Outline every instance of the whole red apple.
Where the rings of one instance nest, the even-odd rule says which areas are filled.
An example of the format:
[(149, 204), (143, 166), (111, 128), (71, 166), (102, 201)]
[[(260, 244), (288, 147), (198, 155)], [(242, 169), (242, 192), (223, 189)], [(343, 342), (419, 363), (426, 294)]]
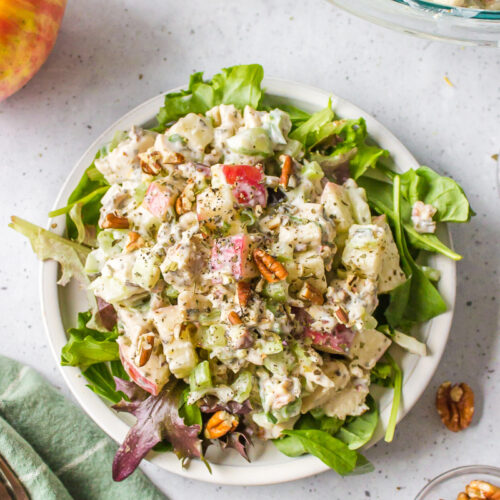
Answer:
[(0, 101), (13, 94), (29, 81), (45, 61), (54, 45), (63, 16), (67, 0), (0, 0)]

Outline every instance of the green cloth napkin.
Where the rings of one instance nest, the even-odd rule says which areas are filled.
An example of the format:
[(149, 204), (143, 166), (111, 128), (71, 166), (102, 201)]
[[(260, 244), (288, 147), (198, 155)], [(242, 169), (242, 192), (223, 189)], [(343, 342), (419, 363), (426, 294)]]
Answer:
[(165, 498), (141, 472), (137, 471), (120, 483), (112, 482), (111, 467), (117, 445), (110, 439), (78, 408), (60, 394), (33, 369), (0, 355), (0, 452), (22, 482), (32, 500), (65, 500), (73, 498), (79, 500), (137, 500), (159, 500)]

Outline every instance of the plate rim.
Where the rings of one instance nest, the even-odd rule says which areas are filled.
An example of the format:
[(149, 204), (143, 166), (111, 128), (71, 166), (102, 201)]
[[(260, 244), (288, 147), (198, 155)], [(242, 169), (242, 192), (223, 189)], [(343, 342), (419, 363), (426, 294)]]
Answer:
[[(130, 427), (95, 394), (87, 388), (79, 368), (60, 365), (61, 339), (66, 339), (59, 300), (60, 287), (56, 284), (58, 268), (57, 262), (46, 261), (39, 264), (39, 288), (42, 319), (51, 350), (64, 381), (79, 404), (94, 422), (115, 441), (121, 443)], [(189, 478), (218, 484), (239, 485), (265, 485), (297, 480), (329, 470), (326, 465), (314, 456), (306, 455), (289, 460), (285, 463), (270, 464), (254, 462), (248, 465), (211, 464), (212, 470), (211, 475), (202, 462), (193, 460), (188, 468), (184, 469), (174, 454), (151, 452), (146, 459), (167, 471)], [(402, 409), (398, 416), (398, 423), (407, 415), (429, 384), (438, 366), (447, 343), (453, 317), (456, 293), (456, 263), (441, 256), (437, 256), (446, 271), (447, 280), (446, 287), (447, 311), (429, 322), (429, 337), (434, 340), (432, 354), (419, 360), (404, 381)], [(357, 106), (333, 93), (312, 86), (277, 78), (264, 78), (263, 85), (267, 93), (287, 100), (294, 99), (310, 102), (311, 107), (317, 107), (315, 102), (324, 101), (323, 107), (331, 97), (335, 110), (347, 108), (351, 117), (365, 117), (370, 137), (374, 138), (378, 144), (390, 143), (391, 158), (402, 158), (406, 161), (402, 171), (419, 165), (415, 158), (398, 138), (375, 118)], [(66, 202), (68, 190), (74, 187), (84, 169), (92, 162), (87, 160), (120, 128), (120, 124), (154, 106), (154, 115), (149, 114), (149, 120), (153, 118), (162, 104), (165, 94), (181, 90), (186, 86), (179, 86), (145, 101), (123, 115), (99, 135), (84, 152), (68, 174), (55, 200), (53, 210)], [(61, 234), (65, 227), (63, 215), (55, 219), (49, 219), (46, 228), (56, 221), (57, 225), (55, 232)], [(381, 419), (378, 429), (366, 449), (380, 440), (384, 432)], [(424, 374), (416, 384), (414, 373), (418, 366)], [(451, 240), (449, 232), (444, 225), (444, 233)], [(437, 329), (440, 334), (431, 336)]]

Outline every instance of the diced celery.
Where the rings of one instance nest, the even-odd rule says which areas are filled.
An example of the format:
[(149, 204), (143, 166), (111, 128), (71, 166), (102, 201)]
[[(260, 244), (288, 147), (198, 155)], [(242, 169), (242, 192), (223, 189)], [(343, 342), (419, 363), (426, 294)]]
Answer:
[(269, 332), (267, 338), (261, 338), (256, 341), (255, 345), (255, 349), (266, 355), (270, 355), (279, 353), (283, 351), (283, 346), (282, 341), (279, 335)]
[(144, 200), (148, 187), (149, 186), (144, 183), (140, 183), (134, 190), (134, 192), (133, 196), (135, 201), (139, 204)]
[(272, 413), (278, 423), (287, 421), (292, 418), (300, 414), (301, 407), (302, 405), (302, 401), (300, 397), (294, 401), (283, 407), (278, 410), (274, 410)]
[(306, 164), (301, 171), (302, 176), (312, 181), (314, 180), (318, 180), (324, 177), (324, 172), (320, 165), (315, 160)]
[(286, 376), (288, 373), (288, 368), (286, 360), (283, 352), (269, 356), (264, 359), (264, 366), (272, 373), (279, 376)]
[(240, 220), (244, 226), (251, 226), (255, 224), (257, 220), (256, 217), (251, 209), (242, 209), (239, 215)]
[(207, 325), (212, 324), (220, 319), (220, 311), (213, 310), (213, 311), (206, 313), (200, 313), (198, 318), (201, 325)]
[(283, 281), (275, 283), (266, 283), (266, 284), (263, 290), (263, 295), (277, 302), (284, 303), (287, 301), (288, 293), (288, 283)]
[(212, 387), (212, 382), (209, 364), (210, 363), (206, 360), (198, 364), (191, 373), (189, 377), (190, 390), (194, 391), (202, 389), (209, 387)]
[(166, 296), (170, 299), (177, 299), (178, 295), (179, 295), (179, 291), (176, 289), (170, 284), (168, 284), (165, 291)]
[(122, 252), (125, 243), (125, 239), (127, 236), (129, 231), (126, 229), (106, 229), (99, 232), (97, 239), (98, 247), (102, 249), (106, 256), (111, 256), (116, 255)]
[(234, 392), (234, 395), (233, 399), (239, 403), (243, 403), (250, 395), (252, 388), (253, 383), (253, 379), (252, 374), (248, 371), (242, 371), (238, 376), (231, 386)]
[(104, 264), (106, 259), (101, 249), (98, 249), (91, 251), (87, 257), (85, 264), (85, 272), (89, 274), (100, 272)]
[(235, 153), (240, 154), (254, 156), (270, 156), (273, 152), (272, 143), (266, 131), (262, 128), (254, 128), (250, 129), (242, 129), (235, 135), (229, 138), (226, 142), (230, 150)]
[(197, 333), (197, 339), (198, 345), (204, 349), (211, 350), (217, 347), (222, 347), (226, 346), (227, 342), (225, 335), (225, 328), (219, 325), (212, 325), (208, 327), (201, 327)]

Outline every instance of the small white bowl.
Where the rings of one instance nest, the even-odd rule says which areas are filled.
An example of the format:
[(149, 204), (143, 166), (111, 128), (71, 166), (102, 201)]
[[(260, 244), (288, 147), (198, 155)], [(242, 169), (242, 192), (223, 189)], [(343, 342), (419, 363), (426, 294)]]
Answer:
[[(250, 464), (245, 461), (233, 450), (220, 454), (212, 445), (208, 458), (213, 462), (211, 475), (201, 461), (193, 460), (187, 469), (183, 469), (180, 462), (173, 453), (149, 453), (148, 459), (163, 469), (189, 478), (224, 484), (247, 485), (259, 485), (277, 483), (299, 479), (328, 470), (327, 466), (317, 458), (307, 455), (297, 458), (289, 458), (277, 451), (272, 443), (255, 443)], [(406, 415), (424, 391), (437, 367), (446, 344), (452, 320), (456, 286), (456, 269), (455, 262), (436, 254), (430, 260), (430, 264), (441, 272), (439, 290), (448, 306), (448, 311), (422, 326), (419, 337), (427, 343), (429, 355), (421, 358), (405, 353), (395, 346), (391, 352), (402, 365), (404, 376), (403, 395), (400, 408), (399, 419)], [(288, 103), (310, 112), (324, 108), (331, 96), (335, 112), (342, 117), (365, 118), (371, 138), (390, 152), (397, 169), (402, 172), (409, 169), (419, 167), (417, 161), (393, 134), (371, 116), (352, 104), (328, 92), (297, 83), (274, 79), (265, 79), (263, 85), (273, 104)], [(85, 293), (73, 282), (64, 287), (57, 286), (58, 265), (48, 260), (40, 265), (40, 289), (43, 320), (51, 348), (59, 364), (61, 350), (67, 341), (66, 329), (74, 325), (77, 313), (88, 309)], [(110, 436), (119, 443), (123, 441), (133, 421), (128, 415), (116, 413), (99, 397), (86, 387), (86, 381), (77, 367), (60, 367), (62, 375), (76, 399), (93, 420)], [(163, 104), (163, 96), (157, 96), (140, 105), (125, 115), (104, 132), (89, 148), (71, 171), (54, 204), (54, 209), (65, 205), (66, 201), (99, 148), (111, 140), (116, 130), (126, 130), (132, 125), (153, 126), (155, 115)], [(393, 391), (376, 387), (373, 396), (378, 400), (381, 414), (379, 426), (367, 448), (382, 438), (390, 413)], [(64, 215), (50, 221), (57, 224), (55, 232), (64, 234)], [(445, 226), (441, 226), (438, 230), (444, 242), (450, 244), (449, 234)]]

